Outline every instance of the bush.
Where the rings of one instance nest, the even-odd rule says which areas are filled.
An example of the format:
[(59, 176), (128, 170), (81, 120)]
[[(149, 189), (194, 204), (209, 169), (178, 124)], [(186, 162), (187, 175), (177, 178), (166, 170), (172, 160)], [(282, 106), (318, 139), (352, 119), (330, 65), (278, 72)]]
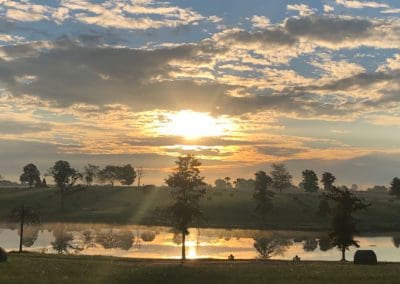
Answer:
[(375, 252), (372, 250), (357, 250), (354, 256), (354, 264), (358, 264), (375, 265), (377, 264), (377, 258)]
[(0, 262), (6, 262), (7, 260), (7, 255), (6, 251), (2, 248), (0, 246)]

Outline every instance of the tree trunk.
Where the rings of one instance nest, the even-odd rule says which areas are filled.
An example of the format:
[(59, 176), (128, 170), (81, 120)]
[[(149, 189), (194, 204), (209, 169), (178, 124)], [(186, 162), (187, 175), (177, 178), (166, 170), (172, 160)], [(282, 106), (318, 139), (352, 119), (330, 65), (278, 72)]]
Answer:
[(20, 236), (19, 249), (19, 253), (22, 253), (23, 234), (24, 232), (24, 218), (25, 212), (24, 205), (21, 206), (21, 211), (20, 228)]
[(341, 261), (346, 261), (345, 254), (345, 252), (346, 248), (344, 247), (343, 246), (341, 250), (342, 252), (342, 257)]
[(139, 191), (140, 189), (140, 181), (141, 179), (139, 175), (138, 180), (137, 187)]
[(61, 207), (61, 211), (64, 211), (64, 189), (62, 185), (60, 188), (61, 198), (60, 200), (61, 204), (60, 203)]
[(186, 255), (185, 240), (186, 235), (185, 234), (185, 230), (183, 230), (182, 233), (182, 251), (181, 260), (184, 261), (186, 260)]

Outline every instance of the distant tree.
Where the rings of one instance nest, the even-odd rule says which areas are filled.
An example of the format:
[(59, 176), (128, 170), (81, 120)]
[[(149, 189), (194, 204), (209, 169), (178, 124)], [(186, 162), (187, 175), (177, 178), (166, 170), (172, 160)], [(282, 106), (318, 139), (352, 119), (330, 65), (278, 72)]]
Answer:
[(303, 186), (305, 191), (308, 192), (315, 192), (319, 190), (318, 182), (318, 178), (316, 174), (313, 170), (305, 170), (302, 172), (303, 180)]
[(4, 180), (3, 179), (3, 177), (0, 173), (0, 181)]
[(28, 183), (30, 189), (34, 183), (36, 187), (39, 187), (41, 184), (40, 173), (38, 169), (35, 164), (30, 163), (25, 166), (24, 165), (23, 172), (20, 177), (20, 181), (23, 183)]
[(64, 226), (60, 226), (55, 228), (53, 232), (54, 236), (54, 241), (51, 243), (53, 248), (57, 253), (61, 254), (65, 252), (66, 253), (68, 252), (68, 248), (77, 249), (71, 245), (71, 241), (73, 240), (73, 236), (72, 233), (66, 231)]
[(171, 195), (174, 203), (168, 209), (172, 222), (172, 226), (182, 234), (182, 260), (186, 260), (185, 239), (186, 235), (188, 232), (189, 225), (194, 221), (199, 219), (202, 215), (200, 208), (199, 202), (205, 193), (202, 187), (205, 183), (203, 182), (204, 177), (200, 176), (199, 166), (202, 164), (192, 155), (188, 155), (183, 157), (179, 157), (176, 163), (177, 166), (174, 173), (168, 177), (165, 181), (168, 186), (172, 188)]
[(235, 181), (235, 189), (240, 190), (247, 190), (252, 191), (254, 190), (255, 182), (253, 179), (251, 179), (237, 178)]
[(140, 189), (142, 177), (144, 176), (144, 172), (143, 167), (139, 167), (136, 171), (137, 177), (137, 189)]
[(258, 171), (255, 175), (255, 181), (253, 198), (257, 201), (256, 211), (260, 213), (261, 213), (262, 217), (264, 217), (265, 212), (269, 211), (272, 207), (272, 198), (275, 194), (270, 190), (267, 188), (270, 187), (272, 183), (272, 179), (263, 171)]
[(40, 222), (39, 215), (37, 212), (35, 212), (32, 208), (28, 207), (23, 204), (19, 207), (14, 208), (11, 213), (10, 220), (12, 222), (18, 222), (20, 225), (19, 232), (20, 236), (19, 245), (19, 251), (21, 254), (22, 250), (23, 243), (24, 237), (24, 226), (30, 224), (37, 224)]
[(41, 185), (41, 187), (46, 188), (48, 187), (47, 183), (46, 178), (43, 178)]
[(89, 186), (93, 183), (95, 178), (98, 176), (99, 170), (99, 166), (97, 166), (92, 164), (88, 164), (84, 169), (83, 175), (86, 182), (87, 186)]
[(64, 192), (66, 187), (69, 186), (73, 186), (77, 180), (82, 178), (82, 173), (81, 175), (78, 171), (71, 167), (68, 161), (58, 160), (53, 167), (49, 169), (49, 173), (53, 178), (60, 190), (60, 201), (61, 209), (63, 212), (64, 208)]
[(231, 187), (231, 186), (230, 182), (231, 178), (227, 176), (227, 177), (224, 178), (225, 182), (225, 188), (226, 190)]
[(323, 251), (327, 251), (333, 248), (332, 241), (329, 235), (324, 235), (320, 237), (318, 242), (320, 250)]
[(283, 239), (273, 239), (265, 237), (260, 237), (262, 238), (256, 238), (253, 246), (256, 250), (258, 255), (261, 259), (268, 259), (274, 255), (281, 254), (285, 251), (290, 244), (290, 241)]
[(352, 184), (351, 189), (351, 191), (358, 191), (359, 188), (357, 184)]
[(334, 181), (335, 183), (336, 178), (332, 173), (328, 172), (324, 172), (322, 175), (321, 183), (322, 181), (324, 191), (330, 191), (332, 189), (333, 185)]
[(100, 171), (98, 175), (101, 182), (103, 182), (103, 183), (108, 181), (111, 185), (111, 187), (113, 187), (115, 182), (116, 181), (118, 180), (119, 172), (119, 170), (117, 166), (111, 165), (107, 165), (105, 168)]
[(332, 228), (332, 232), (329, 234), (332, 241), (332, 245), (338, 247), (342, 253), (342, 261), (345, 261), (345, 251), (351, 246), (359, 247), (358, 242), (354, 238), (355, 234), (358, 233), (356, 226), (356, 221), (353, 216), (354, 212), (365, 209), (371, 204), (367, 204), (356, 196), (346, 188), (333, 187), (326, 195), (327, 198), (335, 202), (335, 206), (333, 209)]
[(375, 192), (387, 192), (388, 190), (385, 186), (381, 185), (375, 185), (371, 188), (368, 188), (367, 191), (372, 192), (370, 191)]
[(272, 178), (273, 186), (276, 189), (280, 192), (282, 192), (282, 190), (287, 188), (291, 186), (291, 183), (292, 177), (288, 171), (285, 164), (277, 163), (273, 164), (272, 163), (271, 173), (270, 173)]
[(400, 196), (400, 178), (396, 177), (394, 178), (393, 179), (391, 183), (390, 192), (391, 195), (395, 195), (398, 199)]
[(119, 182), (123, 185), (130, 185), (134, 183), (136, 177), (136, 173), (133, 167), (129, 164), (119, 167), (117, 167), (117, 178)]
[(218, 189), (225, 189), (226, 187), (226, 183), (224, 179), (216, 179), (215, 182), (215, 188)]

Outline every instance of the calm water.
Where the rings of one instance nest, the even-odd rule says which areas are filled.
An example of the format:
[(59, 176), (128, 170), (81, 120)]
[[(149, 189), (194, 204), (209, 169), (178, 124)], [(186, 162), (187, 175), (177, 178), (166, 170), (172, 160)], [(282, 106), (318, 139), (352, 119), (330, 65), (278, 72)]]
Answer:
[[(24, 245), (24, 250), (47, 253), (63, 253), (89, 255), (104, 255), (124, 257), (147, 258), (180, 258), (180, 242), (181, 236), (172, 232), (169, 227), (121, 226), (77, 224), (44, 224), (40, 226), (27, 226), (25, 230)], [(253, 259), (259, 256), (254, 244), (270, 252), (270, 259), (292, 259), (296, 254), (304, 260), (339, 260), (340, 252), (334, 248), (330, 248), (323, 233), (290, 231), (227, 230), (221, 229), (191, 229), (186, 241), (188, 258), (216, 258), (225, 259), (232, 253), (236, 259)], [(357, 238), (362, 249), (373, 249), (377, 254), (379, 261), (391, 261), (400, 262), (400, 235), (386, 234), (382, 235), (365, 235)], [(19, 237), (19, 230), (14, 225), (0, 225), (0, 246), (9, 251), (18, 249)], [(351, 248), (347, 255), (348, 260), (352, 259), (355, 249)]]

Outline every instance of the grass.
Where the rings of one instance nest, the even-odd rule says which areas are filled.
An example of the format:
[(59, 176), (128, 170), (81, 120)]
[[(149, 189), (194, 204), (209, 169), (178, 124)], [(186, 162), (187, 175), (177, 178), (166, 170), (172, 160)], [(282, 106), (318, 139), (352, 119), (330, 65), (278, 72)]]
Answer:
[(8, 263), (0, 263), (0, 283), (120, 283), (252, 283), (398, 283), (398, 277), (400, 270), (400, 264), (388, 263), (371, 266), (357, 266), (350, 263), (326, 262), (306, 262), (294, 263), (286, 261), (236, 261), (232, 262), (224, 261), (205, 260), (189, 261), (182, 265), (178, 261), (158, 260), (142, 260), (122, 259), (107, 257), (48, 255), (26, 253), (21, 255), (15, 254), (10, 254)]
[[(169, 225), (163, 211), (169, 203), (169, 192), (164, 189), (155, 189), (144, 192), (134, 188), (120, 187), (111, 188), (107, 187), (93, 187), (84, 191), (67, 194), (65, 201), (65, 212), (59, 212), (59, 192), (56, 188), (40, 189), (25, 189), (17, 188), (0, 189), (0, 222), (6, 222), (12, 208), (23, 203), (37, 209), (40, 213), (42, 222), (66, 222), (153, 225)], [(201, 227), (256, 229), (309, 230), (326, 230), (329, 226), (329, 219), (317, 216), (319, 199), (319, 194), (291, 193), (276, 194), (273, 201), (274, 207), (262, 220), (254, 213), (255, 203), (252, 197), (252, 192), (244, 192), (215, 191), (208, 192), (201, 204), (206, 220)], [(384, 193), (359, 193), (362, 197), (372, 204), (368, 211), (362, 212), (357, 216), (359, 220), (359, 228), (363, 231), (400, 231), (400, 221), (397, 217), (400, 212), (400, 201)]]

